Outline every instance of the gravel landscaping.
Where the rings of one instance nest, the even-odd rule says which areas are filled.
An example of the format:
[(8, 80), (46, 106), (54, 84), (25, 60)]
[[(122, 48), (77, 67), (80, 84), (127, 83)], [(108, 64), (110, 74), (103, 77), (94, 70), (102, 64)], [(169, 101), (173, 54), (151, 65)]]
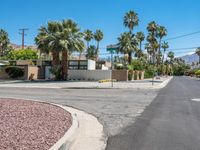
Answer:
[(0, 99), (0, 150), (47, 150), (53, 146), (66, 132), (71, 126), (72, 122), (70, 113), (67, 112), (59, 107), (48, 104), (31, 101), (20, 100), (4, 99)]

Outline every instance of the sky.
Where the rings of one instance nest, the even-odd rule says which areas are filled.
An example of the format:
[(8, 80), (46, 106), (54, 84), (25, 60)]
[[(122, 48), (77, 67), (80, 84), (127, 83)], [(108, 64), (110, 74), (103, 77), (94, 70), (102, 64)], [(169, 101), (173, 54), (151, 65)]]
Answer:
[[(77, 22), (82, 31), (86, 29), (90, 29), (94, 32), (97, 28), (104, 32), (104, 38), (100, 45), (101, 49), (100, 53), (105, 53), (106, 51), (105, 47), (108, 45), (117, 43), (117, 38), (122, 32), (128, 31), (123, 24), (123, 17), (128, 10), (133, 10), (138, 13), (139, 19), (140, 19), (139, 26), (135, 27), (133, 32), (143, 31), (147, 35), (146, 27), (149, 22), (156, 21), (158, 24), (166, 27), (168, 31), (168, 35), (166, 39), (194, 32), (200, 31), (200, 14), (199, 12), (200, 0), (1, 0), (0, 15), (0, 27), (8, 32), (11, 42), (17, 44), (21, 44), (21, 36), (19, 33), (18, 29), (25, 28), (29, 28), (25, 40), (26, 45), (34, 45), (34, 38), (38, 32), (38, 28), (43, 25), (46, 25), (48, 21), (60, 21), (64, 19), (72, 19)], [(195, 51), (195, 49), (187, 49), (173, 50), (174, 49), (196, 47), (200, 46), (200, 33), (194, 35), (169, 41), (170, 48), (175, 52), (176, 56), (179, 56), (191, 53)]]

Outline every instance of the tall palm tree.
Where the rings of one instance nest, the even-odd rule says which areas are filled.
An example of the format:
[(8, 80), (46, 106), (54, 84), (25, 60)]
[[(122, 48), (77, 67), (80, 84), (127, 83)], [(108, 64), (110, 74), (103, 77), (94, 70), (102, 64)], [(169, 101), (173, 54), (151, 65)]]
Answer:
[(161, 47), (163, 48), (163, 53), (162, 64), (164, 64), (164, 61), (165, 57), (164, 59), (166, 51), (169, 47), (168, 43), (166, 42), (164, 42)]
[(126, 13), (124, 17), (124, 26), (129, 28), (131, 35), (132, 33), (132, 32), (135, 26), (138, 26), (139, 21), (138, 14), (133, 11), (130, 11)]
[(88, 29), (84, 31), (84, 38), (87, 43), (87, 48), (89, 48), (89, 43), (94, 37), (93, 32), (90, 30)]
[(158, 26), (155, 21), (153, 21), (149, 23), (147, 27), (148, 32), (151, 32), (154, 37), (157, 30)]
[(83, 35), (80, 31), (80, 29), (77, 24), (73, 21), (69, 19), (70, 20), (63, 20), (62, 22), (62, 26), (61, 39), (60, 41), (62, 48), (61, 47), (62, 53), (62, 74), (63, 80), (67, 80), (68, 78), (68, 59), (69, 53), (72, 53), (74, 51), (79, 51), (77, 52), (83, 51), (85, 47), (83, 39)]
[(118, 44), (119, 48), (118, 48), (121, 53), (128, 54), (128, 63), (131, 64), (132, 58), (132, 54), (137, 48), (138, 43), (135, 37), (130, 33), (126, 32), (122, 34), (121, 35), (118, 39)]
[(161, 42), (163, 38), (163, 37), (167, 35), (167, 29), (163, 26), (158, 26), (156, 35), (159, 39), (159, 53), (161, 50)]
[[(99, 51), (99, 44), (102, 39), (103, 39), (104, 35), (102, 31), (100, 30), (96, 30), (96, 32), (94, 34), (94, 38), (97, 42), (97, 51)], [(97, 57), (98, 59), (98, 56)]]
[(200, 47), (199, 47), (196, 49), (196, 53), (199, 57), (199, 64), (200, 62)]
[(60, 65), (59, 54), (61, 52), (60, 43), (60, 38), (61, 24), (58, 22), (54, 22), (50, 21), (52, 22), (48, 22), (47, 27), (43, 26), (39, 29), (39, 32), (36, 38), (35, 39), (36, 44), (37, 44), (40, 51), (44, 53), (48, 53), (51, 52), (53, 57), (52, 64), (53, 67), (56, 67)]
[(0, 56), (3, 56), (6, 50), (7, 49), (10, 42), (9, 37), (8, 39), (8, 34), (5, 30), (1, 29), (0, 30)]
[(144, 41), (145, 37), (144, 33), (142, 32), (137, 32), (136, 35), (137, 40), (138, 39), (140, 47), (140, 51), (142, 51), (142, 42)]

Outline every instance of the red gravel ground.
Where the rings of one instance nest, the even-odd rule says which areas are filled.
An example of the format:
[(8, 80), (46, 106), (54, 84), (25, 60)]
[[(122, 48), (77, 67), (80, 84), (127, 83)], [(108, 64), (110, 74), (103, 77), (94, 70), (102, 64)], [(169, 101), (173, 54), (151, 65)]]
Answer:
[(47, 150), (53, 146), (66, 132), (70, 128), (72, 123), (70, 114), (64, 110), (58, 107), (48, 104), (30, 101), (20, 100), (4, 99), (0, 99), (0, 150)]

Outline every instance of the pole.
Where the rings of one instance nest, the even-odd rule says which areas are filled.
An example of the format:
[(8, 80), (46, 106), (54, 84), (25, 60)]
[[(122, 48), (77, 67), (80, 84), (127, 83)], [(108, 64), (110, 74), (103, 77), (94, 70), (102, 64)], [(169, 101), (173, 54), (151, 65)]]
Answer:
[(22, 35), (22, 48), (23, 50), (25, 46), (24, 42), (25, 44), (24, 40), (25, 42), (24, 38), (25, 40), (25, 34), (26, 36), (25, 31), (29, 30), (27, 28), (23, 28), (18, 30), (22, 32), (18, 33)]
[(113, 49), (111, 52), (111, 86), (113, 89)]

